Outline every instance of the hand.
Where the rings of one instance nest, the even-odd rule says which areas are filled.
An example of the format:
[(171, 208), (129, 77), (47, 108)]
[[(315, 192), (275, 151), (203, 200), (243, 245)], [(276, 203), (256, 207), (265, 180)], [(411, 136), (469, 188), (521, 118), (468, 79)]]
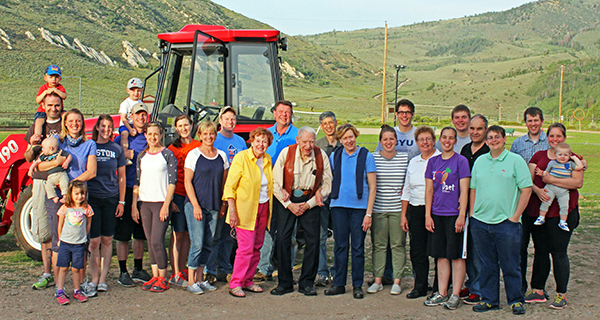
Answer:
[(124, 209), (124, 205), (121, 203), (120, 202), (117, 206), (115, 214), (115, 217), (119, 218), (123, 215)]
[(230, 223), (229, 223), (231, 228), (237, 227), (239, 223), (239, 221), (236, 210), (231, 208), (230, 207), (229, 213), (229, 217)]
[(36, 145), (40, 144), (42, 139), (42, 135), (38, 134), (33, 134), (30, 139), (30, 145)]
[(203, 217), (203, 213), (201, 207), (199, 206), (193, 206), (193, 210), (194, 218), (198, 221), (202, 221)]
[(132, 160), (134, 156), (134, 150), (130, 149), (128, 149), (124, 151), (124, 154), (127, 159)]
[(135, 223), (139, 224), (139, 212), (137, 207), (137, 203), (133, 203), (132, 205), (132, 209), (131, 213), (132, 219)]
[(223, 202), (219, 212), (219, 216), (218, 214), (219, 219), (223, 217), (227, 212), (227, 210), (228, 206), (226, 202)]
[[(583, 169), (584, 171), (587, 170), (588, 166), (588, 164), (586, 160), (584, 160), (582, 155), (580, 155), (580, 160), (583, 166)], [(574, 157), (576, 156), (571, 156)]]
[(552, 175), (546, 174), (542, 176), (542, 181), (546, 184), (552, 184), (552, 178), (554, 177), (550, 176)]
[(372, 224), (372, 218), (367, 215), (365, 215), (363, 221), (362, 226), (363, 231), (366, 232), (371, 228)]
[(177, 205), (172, 201), (171, 204), (171, 211), (174, 212), (180, 212), (180, 211)]
[(433, 233), (435, 229), (435, 227), (433, 219), (431, 217), (427, 217), (426, 215), (426, 228), (428, 231)]
[(65, 161), (64, 161), (61, 166), (62, 168), (66, 170), (68, 168), (69, 164), (69, 162)]
[(518, 216), (516, 219), (515, 216), (508, 218), (508, 220), (514, 223), (518, 223), (520, 222)]
[(547, 194), (548, 190), (544, 188), (540, 188), (542, 189), (534, 189), (538, 197), (542, 202), (546, 202), (550, 200), (550, 198)]
[(289, 210), (295, 215), (297, 216), (301, 216), (304, 212), (305, 210), (303, 209), (302, 204), (295, 203), (291, 203), (287, 208)]
[(288, 190), (282, 189), (283, 202), (286, 202), (290, 200), (290, 194), (286, 191)]
[(162, 222), (166, 221), (169, 217), (169, 208), (170, 204), (168, 205), (167, 205), (163, 203), (163, 205), (161, 208), (159, 215), (160, 219)]
[(459, 215), (455, 223), (455, 232), (458, 233), (462, 232), (464, 231), (465, 223), (465, 216), (463, 215)]
[(535, 174), (542, 177), (545, 175), (545, 171), (542, 170), (538, 167), (536, 167), (535, 170)]
[(135, 137), (137, 133), (137, 132), (133, 127), (129, 132), (131, 137)]
[(323, 197), (321, 193), (321, 191), (320, 189), (316, 191), (315, 195), (315, 199), (318, 206), (323, 207), (325, 205), (323, 199)]
[(32, 178), (33, 172), (33, 168), (30, 167), (28, 171), (28, 176)]
[(407, 218), (405, 216), (401, 216), (401, 226), (404, 232), (409, 232), (409, 228)]

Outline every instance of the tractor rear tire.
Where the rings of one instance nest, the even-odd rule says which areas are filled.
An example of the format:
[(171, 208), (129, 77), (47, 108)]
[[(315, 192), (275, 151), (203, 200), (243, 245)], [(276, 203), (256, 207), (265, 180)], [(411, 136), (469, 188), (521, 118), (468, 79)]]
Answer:
[(27, 256), (37, 261), (42, 261), (41, 250), (41, 244), (33, 239), (31, 228), (32, 199), (32, 185), (29, 185), (21, 192), (18, 200), (15, 204), (15, 209), (13, 217), (15, 236), (20, 247), (23, 249)]

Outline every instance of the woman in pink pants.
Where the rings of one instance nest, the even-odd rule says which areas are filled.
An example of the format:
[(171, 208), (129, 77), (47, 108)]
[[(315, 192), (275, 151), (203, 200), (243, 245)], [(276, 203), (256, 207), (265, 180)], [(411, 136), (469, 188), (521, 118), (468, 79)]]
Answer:
[(257, 128), (250, 133), (251, 148), (238, 153), (232, 161), (223, 194), (223, 200), (227, 200), (229, 208), (226, 220), (235, 231), (238, 243), (229, 292), (232, 296), (241, 298), (245, 297), (244, 291), (260, 293), (264, 290), (252, 281), (260, 258), (260, 250), (264, 241), (265, 230), (270, 224), (272, 209), (272, 204), (268, 201), (272, 198), (273, 186), (271, 157), (265, 153), (273, 139), (273, 134), (264, 128)]

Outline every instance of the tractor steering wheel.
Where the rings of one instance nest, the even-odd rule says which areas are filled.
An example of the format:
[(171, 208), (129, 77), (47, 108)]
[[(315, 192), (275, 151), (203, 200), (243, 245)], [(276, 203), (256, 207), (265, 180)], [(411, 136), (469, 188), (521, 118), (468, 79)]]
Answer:
[(190, 111), (198, 114), (198, 117), (197, 122), (201, 122), (203, 120), (207, 118), (212, 121), (213, 115), (215, 119), (218, 115), (221, 109), (220, 107), (210, 106), (205, 106), (198, 102), (194, 100), (190, 100), (190, 102), (193, 107), (190, 108)]

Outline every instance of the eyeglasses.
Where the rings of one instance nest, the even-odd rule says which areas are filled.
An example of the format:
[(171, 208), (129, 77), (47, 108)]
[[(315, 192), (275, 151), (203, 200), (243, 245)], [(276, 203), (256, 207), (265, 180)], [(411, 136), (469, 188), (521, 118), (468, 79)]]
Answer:
[(421, 143), (426, 142), (431, 142), (434, 140), (430, 137), (426, 138), (421, 138), (417, 139), (417, 142)]
[(414, 113), (410, 111), (409, 111), (398, 111), (397, 114), (402, 115), (410, 115)]
[(235, 228), (231, 228), (230, 235), (233, 239), (237, 239), (237, 236)]
[(490, 141), (496, 140), (500, 140), (504, 138), (500, 135), (495, 135), (497, 136), (488, 136), (486, 139)]

